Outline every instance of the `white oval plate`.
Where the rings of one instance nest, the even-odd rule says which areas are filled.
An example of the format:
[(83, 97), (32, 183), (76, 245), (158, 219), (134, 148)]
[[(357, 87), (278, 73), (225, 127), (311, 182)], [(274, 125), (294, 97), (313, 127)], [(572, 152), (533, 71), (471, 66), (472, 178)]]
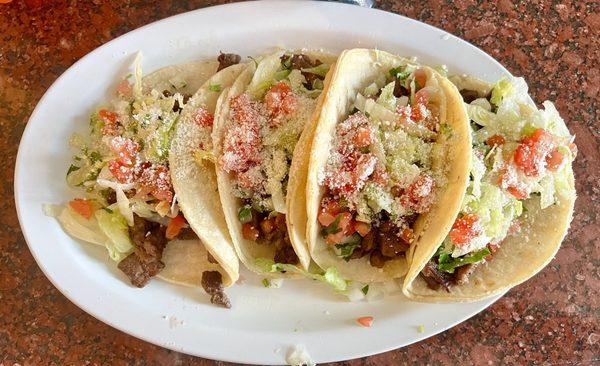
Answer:
[[(213, 359), (258, 364), (282, 364), (290, 347), (303, 344), (316, 362), (338, 361), (379, 353), (413, 343), (443, 331), (483, 310), (499, 297), (469, 304), (429, 304), (411, 303), (398, 294), (375, 302), (349, 303), (322, 286), (308, 281), (286, 281), (281, 289), (265, 289), (258, 277), (243, 273), (247, 283), (228, 290), (233, 306), (229, 311), (210, 305), (203, 291), (169, 284), (156, 280), (143, 289), (133, 288), (109, 259), (104, 249), (74, 241), (62, 231), (57, 221), (42, 213), (42, 204), (65, 202), (73, 196), (66, 185), (64, 176), (72, 155), (66, 144), (73, 131), (86, 129), (89, 112), (100, 102), (108, 98), (118, 79), (126, 74), (137, 51), (142, 51), (144, 71), (148, 72), (163, 66), (216, 55), (220, 50), (246, 55), (256, 55), (275, 46), (291, 48), (321, 48), (332, 51), (355, 47), (379, 48), (406, 56), (418, 56), (419, 60), (432, 65), (447, 64), (452, 73), (467, 73), (492, 81), (509, 74), (502, 66), (479, 49), (443, 31), (416, 21), (389, 13), (342, 4), (319, 2), (276, 1), (243, 3), (213, 7), (175, 16), (135, 30), (100, 47), (76, 63), (55, 82), (38, 104), (30, 119), (20, 144), (15, 175), (15, 197), (20, 222), (31, 251), (45, 274), (62, 293), (86, 312), (114, 327), (149, 342), (182, 352)], [(372, 328), (362, 328), (355, 323), (356, 318), (368, 315), (375, 317)]]

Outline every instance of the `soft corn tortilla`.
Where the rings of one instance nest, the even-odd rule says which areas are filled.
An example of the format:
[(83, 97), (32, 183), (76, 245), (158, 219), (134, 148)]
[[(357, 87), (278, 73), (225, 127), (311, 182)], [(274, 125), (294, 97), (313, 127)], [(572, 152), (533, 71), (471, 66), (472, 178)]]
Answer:
[[(444, 289), (432, 290), (419, 275), (422, 270), (435, 253), (446, 236), (440, 237), (415, 250), (412, 264), (404, 282), (403, 291), (406, 296), (413, 300), (425, 302), (465, 302), (479, 300), (499, 294), (529, 279), (546, 266), (555, 255), (568, 230), (572, 218), (576, 195), (572, 167), (569, 165), (571, 194), (565, 197), (559, 196), (557, 203), (545, 209), (540, 209), (539, 198), (534, 197), (524, 201), (525, 211), (521, 221), (521, 230), (517, 233), (509, 235), (503, 242), (491, 261), (477, 266), (466, 284), (451, 287), (449, 292)], [(486, 95), (492, 90), (492, 85), (472, 78), (452, 77), (454, 84), (473, 90), (477, 90), (480, 95)], [(462, 104), (462, 97), (456, 104)]]
[[(193, 117), (198, 108), (202, 108), (215, 115), (219, 97), (223, 95), (247, 65), (239, 64), (223, 69), (206, 80), (185, 106), (180, 115), (174, 134), (169, 159), (172, 180), (179, 206), (189, 224), (204, 245), (186, 246), (180, 243), (170, 243), (163, 256), (166, 267), (160, 274), (161, 278), (174, 282), (199, 285), (202, 273), (207, 270), (217, 270), (222, 273), (224, 286), (229, 286), (239, 278), (239, 264), (228, 232), (219, 198), (214, 164), (206, 159), (199, 165), (194, 158), (194, 151), (198, 149), (201, 143), (209, 148), (212, 142), (210, 132), (196, 124)], [(214, 264), (207, 261), (207, 251), (219, 264)]]
[[(302, 225), (306, 220), (306, 210), (302, 209), (303, 191), (298, 197), (298, 186), (302, 180), (297, 180), (296, 175), (301, 173), (306, 168), (306, 164), (296, 160), (305, 158), (306, 152), (300, 154), (310, 139), (312, 121), (318, 116), (318, 112), (323, 92), (317, 101), (317, 107), (309, 120), (308, 120), (296, 146), (289, 173), (288, 190), (286, 199), (287, 225), (291, 243), (299, 259), (300, 266), (307, 271), (311, 259), (308, 249)], [(235, 248), (239, 258), (247, 268), (254, 272), (263, 274), (264, 268), (256, 264), (256, 260), (260, 258), (270, 259), (274, 257), (275, 248), (270, 245), (259, 245), (253, 241), (245, 240), (242, 235), (242, 225), (238, 219), (238, 212), (241, 206), (241, 200), (235, 197), (233, 193), (234, 184), (229, 174), (217, 167), (217, 178), (220, 196), (228, 228)], [(281, 50), (263, 57), (259, 60), (258, 64), (250, 63), (247, 69), (242, 73), (229, 90), (227, 97), (219, 102), (219, 111), (216, 117), (213, 132), (215, 155), (217, 157), (222, 155), (222, 145), (225, 125), (230, 115), (229, 100), (243, 93), (251, 87), (254, 74), (260, 74), (280, 63), (280, 58), (285, 52)], [(330, 64), (335, 63), (335, 57), (319, 52), (311, 52), (301, 51), (301, 53)], [(274, 276), (281, 276), (281, 273), (264, 274)], [(296, 276), (288, 272), (285, 276)]]
[(425, 68), (428, 75), (427, 86), (437, 87), (441, 92), (432, 98), (430, 105), (438, 109), (441, 123), (450, 125), (453, 133), (449, 136), (440, 133), (436, 145), (433, 168), (443, 172), (446, 181), (444, 186), (438, 188), (436, 202), (427, 214), (420, 215), (414, 227), (415, 239), (405, 257), (389, 260), (382, 269), (371, 266), (368, 257), (346, 261), (334, 253), (321, 235), (317, 218), (324, 189), (319, 185), (318, 176), (326, 164), (337, 124), (347, 118), (356, 96), (361, 91), (377, 77), (400, 65), (411, 64), (409, 60), (379, 50), (354, 49), (343, 52), (338, 60), (336, 68), (332, 71), (331, 82), (326, 92), (325, 99), (315, 130), (309, 164), (306, 196), (308, 217), (307, 234), (310, 253), (314, 261), (322, 268), (336, 267), (343, 278), (365, 282), (380, 282), (404, 276), (414, 255), (420, 253), (420, 248), (428, 248), (435, 245), (444, 238), (450, 229), (459, 210), (467, 186), (471, 153), (470, 149), (471, 143), (469, 122), (466, 111), (460, 100), (460, 94), (450, 82), (431, 69)]

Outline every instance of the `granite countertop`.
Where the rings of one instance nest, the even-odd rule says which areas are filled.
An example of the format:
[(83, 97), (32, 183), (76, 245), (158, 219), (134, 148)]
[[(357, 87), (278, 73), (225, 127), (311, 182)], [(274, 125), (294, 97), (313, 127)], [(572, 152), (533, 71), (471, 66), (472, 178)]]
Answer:
[[(600, 73), (597, 62), (600, 58), (600, 6), (598, 2), (521, 1), (417, 1), (377, 1), (376, 7), (401, 14), (441, 28), (478, 46), (503, 64), (515, 75), (525, 76), (535, 101), (553, 100), (577, 139), (579, 154), (575, 166), (578, 200), (571, 230), (555, 259), (535, 278), (514, 289), (482, 313), (442, 334), (396, 351), (343, 363), (347, 365), (371, 365), (413, 363), (478, 364), (589, 364), (600, 361), (600, 215), (600, 124), (598, 120)], [(39, 99), (56, 78), (77, 60), (98, 46), (128, 31), (164, 17), (221, 2), (172, 0), (132, 1), (16, 0), (8, 4), (0, 4), (0, 156), (1, 185), (0, 227), (0, 365), (25, 364), (171, 364), (208, 365), (225, 363), (203, 360), (164, 349), (129, 336), (102, 323), (80, 310), (55, 289), (36, 264), (26, 245), (17, 220), (13, 198), (13, 173), (18, 143), (28, 118)]]

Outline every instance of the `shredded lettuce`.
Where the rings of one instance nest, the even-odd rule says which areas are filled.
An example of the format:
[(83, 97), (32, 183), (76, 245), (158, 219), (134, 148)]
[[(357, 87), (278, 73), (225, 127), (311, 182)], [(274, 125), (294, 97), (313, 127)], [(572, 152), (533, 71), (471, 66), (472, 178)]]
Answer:
[(513, 86), (510, 81), (504, 78), (497, 82), (492, 90), (492, 93), (490, 101), (495, 105), (499, 105), (504, 97), (512, 92)]
[(330, 66), (327, 64), (323, 63), (314, 67), (301, 69), (304, 72), (315, 74), (320, 76), (324, 78), (329, 70)]
[(116, 261), (120, 261), (133, 251), (133, 246), (129, 235), (127, 223), (124, 217), (119, 212), (108, 209), (100, 209), (93, 214), (98, 223), (100, 229), (109, 240), (105, 242), (105, 245), (111, 258)]
[(396, 98), (393, 93), (395, 86), (395, 81), (388, 84), (383, 88), (381, 89), (381, 93), (376, 102), (389, 110), (393, 112), (396, 110)]
[(332, 286), (336, 292), (340, 293), (346, 290), (349, 282), (343, 279), (335, 267), (330, 267), (322, 273), (313, 273), (302, 269), (294, 265), (289, 264), (277, 263), (271, 260), (264, 258), (259, 258), (254, 262), (264, 273), (273, 273), (285, 271), (286, 272), (291, 272), (300, 274), (307, 278), (309, 278)]

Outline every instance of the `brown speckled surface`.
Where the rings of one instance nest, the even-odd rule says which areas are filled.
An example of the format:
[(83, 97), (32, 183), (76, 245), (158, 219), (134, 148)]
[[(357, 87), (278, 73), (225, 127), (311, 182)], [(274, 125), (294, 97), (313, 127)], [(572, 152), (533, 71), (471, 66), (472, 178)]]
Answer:
[[(600, 215), (600, 124), (598, 120), (600, 76), (598, 61), (600, 57), (600, 4), (596, 1), (563, 2), (553, 1), (516, 2), (416, 1), (377, 1), (378, 8), (403, 14), (444, 29), (478, 46), (504, 64), (513, 74), (525, 76), (535, 101), (553, 99), (577, 139), (580, 153), (575, 165), (579, 197), (571, 231), (556, 258), (538, 276), (513, 290), (484, 312), (440, 335), (396, 351), (343, 363), (349, 365), (370, 365), (411, 363), (452, 364), (590, 364), (600, 362)], [(101, 323), (73, 305), (50, 284), (33, 259), (22, 236), (16, 216), (13, 198), (13, 170), (19, 140), (28, 118), (38, 100), (55, 79), (75, 61), (96, 47), (128, 31), (158, 19), (219, 2), (171, 0), (150, 1), (122, 0), (100, 1), (16, 0), (7, 5), (0, 4), (0, 149), (1, 195), (0, 210), (0, 363), (4, 365), (23, 364), (90, 364), (210, 365), (223, 363), (204, 360), (170, 351), (134, 338)]]

